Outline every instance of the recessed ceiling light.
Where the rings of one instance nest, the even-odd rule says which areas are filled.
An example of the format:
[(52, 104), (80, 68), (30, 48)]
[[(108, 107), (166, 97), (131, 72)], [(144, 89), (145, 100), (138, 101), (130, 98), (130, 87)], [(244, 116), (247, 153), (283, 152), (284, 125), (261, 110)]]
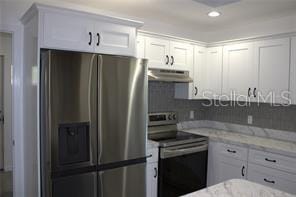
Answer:
[(212, 11), (208, 13), (208, 16), (211, 17), (216, 17), (220, 16), (220, 13), (216, 11)]

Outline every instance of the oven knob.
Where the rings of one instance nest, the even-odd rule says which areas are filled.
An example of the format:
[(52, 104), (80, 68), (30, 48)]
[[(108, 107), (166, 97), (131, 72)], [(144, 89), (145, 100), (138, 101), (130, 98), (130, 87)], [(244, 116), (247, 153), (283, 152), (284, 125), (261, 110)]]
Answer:
[(171, 114), (169, 115), (168, 116), (168, 120), (172, 120), (172, 118), (173, 118)]
[(173, 120), (176, 120), (176, 114), (173, 114)]

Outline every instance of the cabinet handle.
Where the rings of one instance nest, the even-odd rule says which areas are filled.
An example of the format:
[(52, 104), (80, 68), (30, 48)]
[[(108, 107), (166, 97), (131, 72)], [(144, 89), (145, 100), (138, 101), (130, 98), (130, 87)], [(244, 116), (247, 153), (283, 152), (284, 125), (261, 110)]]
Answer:
[(171, 67), (174, 63), (174, 58), (175, 57), (171, 56), (172, 62), (171, 63)]
[(227, 149), (227, 152), (232, 153), (236, 153), (236, 151), (235, 150), (231, 150)]
[(254, 97), (256, 98), (257, 97), (256, 88), (254, 88), (253, 93)]
[(155, 175), (154, 173), (154, 178), (157, 178), (158, 174), (158, 171), (156, 167), (154, 169)]
[(243, 166), (241, 171), (243, 178), (245, 175), (245, 166)]
[(265, 182), (275, 184), (275, 181), (267, 180), (269, 179), (264, 178), (264, 180)]
[(251, 88), (249, 88), (248, 91), (248, 97), (252, 96), (251, 95)]
[(97, 46), (101, 45), (100, 44), (101, 37), (99, 33), (97, 33), (97, 39), (98, 37)]
[(198, 89), (199, 88), (195, 87), (195, 97), (198, 93)]
[(89, 34), (90, 39), (88, 44), (91, 45), (92, 43), (92, 33), (90, 31)]
[(276, 163), (276, 160), (272, 160), (267, 158), (265, 158), (265, 161)]
[(166, 65), (170, 64), (169, 63), (169, 57), (170, 56), (166, 55)]

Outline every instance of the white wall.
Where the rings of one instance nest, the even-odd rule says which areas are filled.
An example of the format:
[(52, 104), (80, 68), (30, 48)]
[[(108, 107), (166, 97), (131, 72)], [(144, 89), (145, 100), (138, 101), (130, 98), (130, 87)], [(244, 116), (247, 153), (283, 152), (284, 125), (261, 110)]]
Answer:
[(12, 105), (11, 101), (12, 97), (11, 79), (11, 75), (12, 53), (12, 38), (10, 34), (4, 34), (0, 33), (0, 55), (4, 55), (5, 59), (4, 60), (4, 75), (3, 73), (4, 81), (4, 92), (3, 90), (4, 96), (4, 119), (5, 117), (4, 126), (4, 170), (7, 171), (11, 171), (12, 169), (12, 131), (11, 127)]
[(284, 17), (276, 19), (270, 20), (267, 19), (263, 21), (262, 20), (257, 22), (252, 23), (245, 25), (237, 25), (232, 27), (220, 29), (219, 31), (209, 32), (208, 33), (207, 41), (213, 42), (229, 40), (243, 38), (245, 38), (263, 36), (277, 34), (293, 32), (296, 32), (296, 12), (295, 15), (291, 16)]

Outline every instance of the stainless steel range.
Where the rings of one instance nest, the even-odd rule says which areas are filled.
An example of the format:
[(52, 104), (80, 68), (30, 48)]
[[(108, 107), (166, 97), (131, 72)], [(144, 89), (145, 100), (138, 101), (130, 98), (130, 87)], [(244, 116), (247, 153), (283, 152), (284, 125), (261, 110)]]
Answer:
[(164, 113), (153, 113), (149, 114), (148, 138), (159, 143), (159, 168), (158, 191), (158, 197), (175, 197), (189, 193), (206, 187), (207, 171), (207, 162), (208, 138), (206, 137), (177, 130), (177, 112), (166, 112)]

